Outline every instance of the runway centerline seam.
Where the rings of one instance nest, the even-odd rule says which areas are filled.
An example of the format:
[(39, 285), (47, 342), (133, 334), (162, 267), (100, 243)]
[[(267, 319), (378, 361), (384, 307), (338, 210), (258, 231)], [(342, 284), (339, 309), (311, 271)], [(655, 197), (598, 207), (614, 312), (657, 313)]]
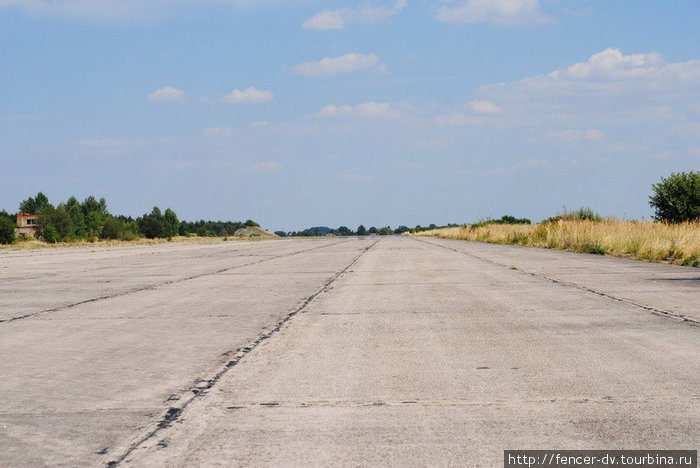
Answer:
[[(106, 468), (115, 468), (137, 449), (141, 447), (144, 443), (154, 438), (160, 431), (169, 427), (178, 420), (183, 411), (194, 401), (199, 397), (205, 395), (230, 369), (236, 365), (259, 345), (276, 334), (295, 316), (303, 311), (317, 297), (330, 289), (332, 284), (350, 270), (362, 256), (380, 241), (377, 240), (354, 257), (350, 263), (331, 277), (317, 290), (302, 301), (282, 318), (273, 326), (262, 333), (250, 344), (238, 350), (237, 354), (223, 365), (210, 378), (197, 380), (195, 385), (182, 396), (176, 400), (177, 404), (169, 407), (159, 420), (151, 424), (145, 432), (126, 448), (124, 452), (116, 458), (106, 462)], [(233, 350), (222, 355), (229, 355), (237, 350)]]

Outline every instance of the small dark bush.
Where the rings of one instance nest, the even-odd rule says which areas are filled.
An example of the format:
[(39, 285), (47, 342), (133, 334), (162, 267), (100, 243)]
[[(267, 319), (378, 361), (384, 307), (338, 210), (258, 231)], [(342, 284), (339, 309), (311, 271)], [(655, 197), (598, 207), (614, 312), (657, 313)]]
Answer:
[(55, 243), (60, 240), (60, 236), (56, 229), (53, 225), (47, 225), (43, 230), (42, 236), (44, 241), (48, 243)]
[(603, 221), (604, 218), (598, 213), (592, 209), (588, 207), (582, 207), (577, 210), (573, 211), (568, 211), (564, 208), (563, 212), (545, 220), (543, 222), (555, 223), (559, 221), (590, 220), (588, 221), (598, 222)]
[(519, 224), (531, 224), (531, 220), (526, 218), (516, 218), (512, 216), (508, 215), (504, 215), (499, 219), (487, 219), (471, 225), (471, 229), (476, 229), (487, 225), (494, 224), (512, 225)]

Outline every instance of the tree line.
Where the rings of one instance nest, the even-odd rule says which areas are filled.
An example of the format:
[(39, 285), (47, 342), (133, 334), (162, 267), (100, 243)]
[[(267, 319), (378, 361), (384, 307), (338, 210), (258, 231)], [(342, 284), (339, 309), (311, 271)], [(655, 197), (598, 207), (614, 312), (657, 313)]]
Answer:
[[(649, 198), (649, 204), (654, 210), (653, 219), (659, 222), (668, 223), (695, 222), (700, 221), (700, 171), (671, 173), (668, 177), (662, 177), (659, 183), (652, 185), (652, 194)], [(418, 225), (413, 228), (402, 226), (392, 230), (389, 226), (380, 228), (372, 227), (367, 229), (362, 224), (354, 231), (345, 226), (334, 229), (323, 227), (315, 227), (296, 232), (289, 232), (277, 231), (276, 234), (282, 236), (321, 236), (330, 234), (342, 236), (359, 235), (384, 235), (401, 234), (405, 232), (412, 233), (447, 227), (458, 227), (457, 223), (444, 226), (438, 226), (431, 224), (425, 227)], [(601, 215), (588, 207), (582, 207), (577, 210), (564, 212), (541, 222), (546, 223), (570, 220), (584, 220), (599, 222), (604, 219)], [(530, 219), (506, 215), (498, 219), (488, 218), (469, 226), (476, 228), (490, 224), (532, 224)]]
[[(242, 227), (258, 227), (259, 225), (250, 219), (244, 222), (220, 221), (179, 221), (176, 213), (168, 207), (163, 213), (156, 205), (151, 212), (134, 219), (128, 216), (112, 215), (107, 209), (106, 199), (90, 196), (81, 202), (72, 197), (54, 207), (43, 193), (39, 192), (35, 197), (30, 197), (20, 203), (19, 212), (41, 215), (36, 226), (39, 237), (48, 242), (107, 239), (133, 240), (139, 237), (158, 238), (167, 238), (179, 235), (218, 236), (230, 236)], [(654, 219), (661, 222), (672, 223), (700, 220), (700, 171), (673, 173), (653, 186), (649, 204), (655, 210)], [(368, 229), (362, 224), (355, 231), (343, 225), (335, 229), (324, 227), (315, 227), (295, 232), (276, 231), (278, 236), (318, 236), (330, 234), (342, 236), (359, 235), (393, 235), (408, 232), (412, 233), (447, 227), (458, 227), (458, 223), (445, 226), (430, 225), (425, 227), (418, 225), (412, 228), (403, 225), (393, 229), (389, 226), (378, 228), (373, 226)], [(15, 239), (16, 216), (1, 210), (0, 215), (0, 244), (12, 243)], [(572, 212), (566, 212), (544, 222), (553, 222), (562, 219), (583, 219), (599, 221), (603, 218), (588, 207)], [(498, 220), (487, 219), (478, 224), (530, 224), (530, 220), (506, 215)]]
[(282, 237), (311, 237), (328, 235), (347, 236), (355, 236), (378, 235), (382, 236), (389, 235), (398, 235), (406, 232), (413, 233), (448, 227), (456, 227), (460, 225), (456, 224), (450, 224), (439, 226), (432, 224), (425, 227), (418, 225), (412, 228), (402, 225), (394, 229), (388, 226), (378, 228), (374, 226), (367, 228), (361, 224), (354, 231), (346, 226), (341, 226), (335, 229), (330, 228), (323, 226), (308, 228), (304, 230), (288, 232), (282, 231), (276, 231), (275, 234)]
[[(221, 221), (198, 221), (194, 222), (180, 221), (174, 210), (167, 208), (163, 211), (156, 205), (151, 211), (135, 219), (129, 216), (111, 214), (108, 210), (105, 198), (97, 199), (90, 195), (81, 202), (75, 197), (71, 197), (66, 201), (54, 206), (41, 191), (34, 197), (30, 197), (22, 201), (19, 206), (19, 212), (32, 215), (39, 215), (36, 226), (37, 237), (49, 243), (78, 241), (83, 240), (91, 241), (100, 240), (134, 240), (141, 237), (152, 238), (171, 238), (179, 235), (186, 236), (196, 235), (204, 237), (233, 235), (238, 228), (260, 225), (251, 220), (243, 222)], [(16, 216), (1, 210), (0, 215), (0, 243), (7, 244), (15, 241)]]

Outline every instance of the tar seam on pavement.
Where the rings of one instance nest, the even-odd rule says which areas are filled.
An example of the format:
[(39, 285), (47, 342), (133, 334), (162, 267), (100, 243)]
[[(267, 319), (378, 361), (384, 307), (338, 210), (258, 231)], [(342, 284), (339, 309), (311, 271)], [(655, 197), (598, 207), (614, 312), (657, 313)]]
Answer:
[[(235, 366), (261, 343), (274, 335), (296, 315), (302, 312), (316, 297), (329, 290), (331, 285), (342, 276), (368, 251), (379, 242), (379, 239), (372, 244), (365, 248), (345, 267), (329, 279), (315, 292), (307, 297), (292, 310), (285, 315), (277, 324), (257, 337), (251, 344), (240, 349), (237, 354), (220, 368), (208, 379), (199, 380), (196, 386), (178, 400), (178, 405), (170, 407), (158, 421), (150, 425), (145, 432), (120, 455), (115, 459), (106, 462), (106, 468), (115, 468), (140, 446), (157, 435), (159, 431), (172, 425), (179, 417), (186, 407), (198, 397), (203, 395), (217, 383), (229, 369)], [(297, 252), (292, 254), (284, 255), (274, 258), (280, 258), (302, 252)], [(303, 252), (328, 246), (322, 246), (302, 251)], [(330, 245), (336, 245), (344, 242), (339, 242)]]
[(311, 248), (281, 255), (267, 257), (263, 259), (248, 263), (214, 271), (172, 280), (162, 282), (128, 290), (117, 293), (84, 300), (58, 307), (43, 310), (7, 319), (0, 319), (0, 324), (7, 323), (49, 313), (58, 312), (81, 305), (124, 296), (143, 291), (156, 289), (160, 287), (183, 282), (207, 276), (219, 274), (245, 267), (258, 264), (272, 260), (293, 256), (299, 254), (348, 242), (350, 240), (346, 240), (330, 244), (318, 246)]

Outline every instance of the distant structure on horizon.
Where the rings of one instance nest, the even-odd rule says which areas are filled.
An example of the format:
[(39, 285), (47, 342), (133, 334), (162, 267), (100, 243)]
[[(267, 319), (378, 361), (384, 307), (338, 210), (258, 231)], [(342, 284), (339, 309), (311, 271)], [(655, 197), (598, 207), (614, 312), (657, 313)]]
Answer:
[(239, 237), (271, 237), (275, 236), (275, 235), (259, 227), (244, 227), (246, 228), (241, 228), (235, 231), (234, 236)]
[(18, 236), (22, 234), (36, 238), (37, 236), (37, 230), (38, 220), (41, 216), (35, 214), (17, 213), (16, 217), (17, 219), (17, 228), (15, 228), (15, 235)]

